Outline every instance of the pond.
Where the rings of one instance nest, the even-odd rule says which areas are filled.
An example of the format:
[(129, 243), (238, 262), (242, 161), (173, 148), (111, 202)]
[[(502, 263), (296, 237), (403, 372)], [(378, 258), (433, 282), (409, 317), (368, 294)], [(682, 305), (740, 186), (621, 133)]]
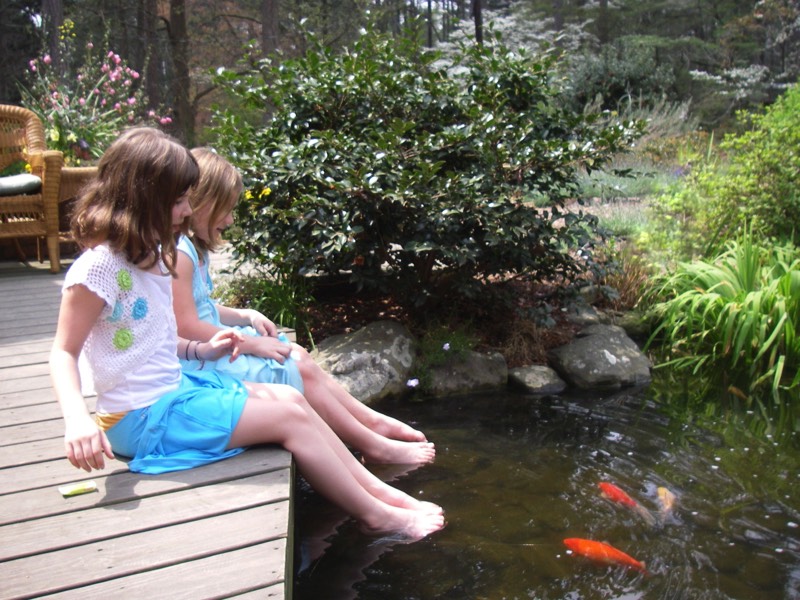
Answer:
[[(731, 428), (730, 422), (689, 423), (673, 405), (654, 401), (658, 387), (579, 397), (539, 398), (511, 393), (495, 393), (414, 403), (383, 404), (379, 409), (416, 424), (438, 445), (436, 462), (408, 472), (400, 468), (374, 467), (374, 471), (411, 494), (441, 504), (446, 510), (447, 528), (413, 545), (368, 538), (359, 533), (352, 522), (301, 483), (296, 512), (295, 599), (365, 599), (637, 599), (641, 598), (748, 599), (800, 598), (800, 459), (794, 434), (754, 436), (745, 426)], [(563, 539), (575, 537), (603, 541), (645, 563), (647, 572), (597, 563), (567, 551)], [(630, 494), (646, 511), (632, 509), (605, 498), (597, 485), (609, 481)], [(657, 497), (660, 486), (675, 494), (676, 504), (666, 512)]]

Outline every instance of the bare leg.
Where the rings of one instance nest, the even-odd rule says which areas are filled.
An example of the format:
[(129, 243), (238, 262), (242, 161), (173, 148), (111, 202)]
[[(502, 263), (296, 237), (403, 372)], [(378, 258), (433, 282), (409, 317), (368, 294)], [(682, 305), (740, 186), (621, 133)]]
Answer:
[[(350, 412), (332, 393), (330, 383), (334, 383), (342, 392), (347, 393), (318, 367), (310, 370), (313, 374), (304, 378), (304, 394), (308, 402), (323, 419), (344, 442), (361, 452), (366, 463), (418, 464), (432, 461), (435, 457), (434, 443), (424, 441), (402, 441), (386, 437), (377, 433), (368, 427)], [(314, 363), (308, 359), (307, 363)]]
[(326, 394), (331, 396), (352, 415), (367, 428), (376, 433), (387, 438), (404, 441), (425, 441), (426, 437), (423, 433), (400, 421), (372, 409), (355, 398), (328, 374), (315, 363), (306, 350), (297, 344), (293, 344), (293, 354), (306, 387), (314, 387), (324, 389)]
[(441, 509), (429, 503), (423, 503), (381, 481), (359, 463), (298, 392), (288, 386), (246, 384), (251, 393), (239, 422), (231, 437), (230, 447), (239, 447), (262, 443), (279, 443), (292, 453), (301, 472), (315, 489), (358, 520), (365, 531), (375, 534), (397, 533), (412, 539), (419, 539), (443, 527), (444, 520)]

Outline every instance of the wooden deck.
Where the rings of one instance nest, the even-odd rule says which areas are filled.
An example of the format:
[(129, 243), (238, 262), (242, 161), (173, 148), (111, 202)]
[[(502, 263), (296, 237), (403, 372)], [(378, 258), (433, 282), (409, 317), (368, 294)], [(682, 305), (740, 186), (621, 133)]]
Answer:
[[(51, 275), (46, 265), (29, 267), (0, 262), (0, 598), (171, 598), (290, 598), (292, 565), (292, 461), (287, 451), (273, 447), (254, 448), (234, 458), (192, 470), (157, 476), (141, 476), (128, 471), (124, 461), (114, 461), (103, 471), (88, 474), (73, 468), (63, 456), (63, 424), (49, 379), (48, 356), (56, 324), (63, 274)], [(99, 491), (65, 499), (56, 488), (62, 484), (94, 480)]]

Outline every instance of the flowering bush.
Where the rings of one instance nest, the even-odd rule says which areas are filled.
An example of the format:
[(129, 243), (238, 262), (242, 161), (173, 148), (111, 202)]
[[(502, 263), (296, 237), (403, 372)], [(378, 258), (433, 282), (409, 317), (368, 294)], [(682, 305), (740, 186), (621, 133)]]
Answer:
[(138, 72), (125, 64), (122, 58), (111, 50), (98, 52), (91, 42), (87, 43), (82, 58), (78, 55), (73, 21), (66, 20), (60, 31), (60, 51), (65, 63), (72, 60), (77, 66), (63, 74), (48, 53), (29, 61), (29, 71), (26, 83), (22, 90), (23, 105), (37, 113), (44, 123), (49, 148), (62, 151), (68, 164), (79, 165), (83, 161), (98, 158), (125, 127), (146, 123), (168, 125), (173, 120), (168, 116), (159, 116), (156, 111), (147, 109)]

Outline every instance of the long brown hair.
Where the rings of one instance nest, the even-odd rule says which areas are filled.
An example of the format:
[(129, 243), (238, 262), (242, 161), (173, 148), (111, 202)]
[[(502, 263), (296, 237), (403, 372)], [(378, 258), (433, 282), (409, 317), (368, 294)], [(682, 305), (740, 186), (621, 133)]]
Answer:
[(71, 225), (74, 238), (81, 246), (90, 247), (106, 242), (115, 250), (124, 253), (129, 261), (141, 268), (150, 268), (161, 258), (169, 271), (174, 275), (176, 256), (172, 219), (172, 208), (180, 197), (196, 184), (199, 176), (199, 167), (189, 151), (174, 138), (156, 129), (142, 127), (131, 129), (120, 135), (105, 152), (98, 163), (98, 175), (82, 192), (76, 204)]
[(208, 148), (195, 148), (190, 151), (200, 166), (200, 178), (197, 185), (193, 187), (189, 194), (189, 200), (194, 212), (190, 220), (191, 227), (196, 234), (194, 215), (207, 214), (207, 232), (203, 232), (208, 241), (201, 239), (195, 235), (191, 235), (191, 240), (198, 249), (204, 251), (215, 251), (220, 247), (222, 240), (219, 232), (214, 229), (214, 225), (234, 208), (243, 190), (242, 178), (237, 169), (226, 160)]

